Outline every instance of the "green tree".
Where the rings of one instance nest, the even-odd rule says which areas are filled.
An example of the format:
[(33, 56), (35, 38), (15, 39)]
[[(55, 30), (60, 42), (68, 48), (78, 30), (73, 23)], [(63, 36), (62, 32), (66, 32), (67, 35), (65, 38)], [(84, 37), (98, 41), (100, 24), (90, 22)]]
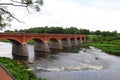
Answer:
[(112, 33), (111, 31), (111, 36), (117, 36), (118, 32), (117, 34), (117, 31), (113, 31)]
[(105, 37), (109, 34), (106, 33), (109, 33), (105, 31), (101, 31), (103, 32), (101, 33), (103, 37)]
[(90, 34), (90, 31), (87, 29), (80, 29), (80, 34), (85, 34), (86, 35)]
[(62, 34), (63, 32), (63, 28), (61, 27), (53, 27), (53, 26), (48, 28), (47, 26), (43, 29), (45, 29), (45, 33), (58, 34)]
[(100, 30), (96, 30), (95, 33), (95, 35), (101, 35), (101, 31)]
[(69, 34), (74, 34), (78, 33), (78, 30), (80, 30), (75, 27), (69, 27), (71, 28), (66, 28), (66, 33)]
[(40, 11), (40, 6), (44, 5), (43, 4), (43, 0), (10, 0), (6, 2), (4, 2), (0, 0), (0, 29), (3, 29), (6, 25), (10, 25), (9, 22), (10, 22), (14, 19), (18, 21), (19, 22), (23, 22), (21, 21), (14, 16), (16, 15), (12, 15), (14, 14), (7, 10), (9, 9), (6, 9), (10, 6), (18, 7), (22, 7), (26, 8), (29, 13), (29, 9), (27, 8), (31, 8), (37, 11)]

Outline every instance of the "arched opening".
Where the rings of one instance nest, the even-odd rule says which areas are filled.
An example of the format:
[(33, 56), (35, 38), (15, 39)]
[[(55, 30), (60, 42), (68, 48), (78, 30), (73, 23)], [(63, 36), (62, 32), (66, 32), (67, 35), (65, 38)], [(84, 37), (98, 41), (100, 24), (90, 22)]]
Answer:
[(72, 47), (79, 45), (78, 44), (75, 39), (76, 38), (70, 38), (70, 40)]
[(12, 42), (12, 50), (13, 58), (17, 60), (21, 60), (26, 61), (28, 58), (28, 47), (27, 43), (22, 43), (12, 39), (8, 39)]
[(52, 38), (48, 40), (48, 44), (51, 50), (52, 49), (53, 49), (57, 47), (58, 43), (58, 41), (54, 38)]
[(52, 38), (48, 40), (48, 44), (50, 48), (51, 51), (58, 51), (62, 49), (62, 45), (61, 41), (54, 38)]
[[(8, 47), (9, 45), (10, 49), (6, 49), (7, 53), (10, 53), (7, 55), (12, 56), (12, 57), (9, 58), (14, 58), (14, 59), (24, 60), (27, 59), (28, 53), (27, 53), (27, 45), (22, 43), (20, 41), (14, 38), (4, 38), (4, 39), (1, 39), (3, 42), (6, 42), (9, 43), (6, 47)], [(11, 51), (9, 52), (9, 51)], [(3, 51), (3, 50), (2, 51)], [(9, 55), (10, 54), (10, 55)]]
[(67, 49), (71, 48), (71, 44), (68, 39), (64, 38), (62, 38), (61, 41), (63, 49)]
[[(28, 60), (29, 62), (33, 62), (35, 58), (44, 57), (48, 57), (50, 52), (49, 47), (47, 43), (38, 38), (33, 38), (29, 40), (28, 43), (28, 44), (29, 57)], [(30, 43), (30, 44), (29, 45), (29, 43)]]
[(1, 39), (0, 40), (1, 42), (5, 42), (10, 43), (10, 42), (14, 43), (21, 44), (21, 41), (16, 39), (17, 38), (3, 38)]
[(85, 40), (85, 37), (82, 37), (82, 42), (86, 41)]
[(77, 38), (78, 45), (82, 44), (81, 43), (81, 42), (80, 38)]

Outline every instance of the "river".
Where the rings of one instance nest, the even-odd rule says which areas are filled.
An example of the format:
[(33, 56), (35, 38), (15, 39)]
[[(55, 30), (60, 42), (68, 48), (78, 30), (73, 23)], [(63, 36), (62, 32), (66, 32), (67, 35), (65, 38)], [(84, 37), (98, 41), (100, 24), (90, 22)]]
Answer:
[[(80, 53), (68, 53), (60, 52), (57, 54), (51, 54), (53, 55), (49, 58), (45, 58), (37, 57), (34, 56), (34, 49), (32, 45), (29, 45), (29, 56), (28, 61), (34, 61), (34, 63), (32, 64), (27, 63), (27, 64), (34, 72), (37, 76), (38, 77), (47, 78), (49, 80), (120, 80), (120, 57), (109, 55), (105, 53), (100, 50), (93, 47), (90, 47), (90, 49), (83, 49), (78, 52)], [(11, 43), (6, 43), (0, 42), (0, 56), (2, 56), (12, 58), (12, 56), (11, 51), (12, 47)]]

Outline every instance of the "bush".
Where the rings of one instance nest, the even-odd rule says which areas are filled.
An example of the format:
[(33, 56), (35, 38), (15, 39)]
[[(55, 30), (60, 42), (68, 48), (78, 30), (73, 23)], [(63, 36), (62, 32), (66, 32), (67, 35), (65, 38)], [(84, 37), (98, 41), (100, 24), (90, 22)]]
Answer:
[(26, 70), (28, 69), (28, 67), (23, 65), (19, 65), (18, 62), (12, 59), (7, 58), (3, 57), (0, 58), (0, 62), (13, 76), (18, 80), (44, 80), (46, 79), (38, 78), (37, 78), (35, 74), (31, 71)]

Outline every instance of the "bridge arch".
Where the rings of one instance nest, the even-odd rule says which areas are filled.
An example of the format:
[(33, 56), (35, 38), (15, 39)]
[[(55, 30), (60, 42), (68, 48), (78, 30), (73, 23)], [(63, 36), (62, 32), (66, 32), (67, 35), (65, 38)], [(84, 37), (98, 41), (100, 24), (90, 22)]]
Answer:
[(77, 37), (78, 46), (80, 43), (81, 45), (81, 41), (80, 37)]
[(83, 37), (81, 38), (83, 43), (84, 42), (86, 41), (86, 37)]
[(22, 44), (22, 42), (18, 39), (10, 37), (6, 37), (4, 38), (0, 38), (0, 40), (10, 40), (12, 42)]
[(48, 53), (50, 53), (50, 50), (48, 45), (46, 41), (44, 41), (40, 38), (31, 38), (35, 41), (34, 44), (34, 49), (35, 55), (43, 57), (48, 57), (49, 56)]
[(78, 43), (76, 39), (77, 38), (72, 38), (74, 37), (70, 38), (71, 46), (77, 46), (78, 44)]
[(56, 46), (58, 42), (59, 41), (55, 38), (49, 38), (48, 43), (49, 47), (52, 48)]
[(66, 38), (61, 38), (61, 41), (68, 41), (68, 39)]
[(32, 40), (37, 41), (35, 40), (43, 42), (45, 41), (41, 38), (39, 37), (30, 37), (32, 38), (28, 38), (26, 42), (28, 43), (31, 39)]
[(51, 50), (55, 50), (62, 49), (62, 47), (61, 40), (59, 40), (55, 38), (51, 38), (48, 40), (48, 44)]
[(63, 49), (67, 49), (71, 48), (71, 44), (69, 39), (65, 38), (62, 38), (61, 41)]
[(59, 39), (56, 37), (49, 37), (46, 39), (47, 41), (54, 40), (58, 41)]

